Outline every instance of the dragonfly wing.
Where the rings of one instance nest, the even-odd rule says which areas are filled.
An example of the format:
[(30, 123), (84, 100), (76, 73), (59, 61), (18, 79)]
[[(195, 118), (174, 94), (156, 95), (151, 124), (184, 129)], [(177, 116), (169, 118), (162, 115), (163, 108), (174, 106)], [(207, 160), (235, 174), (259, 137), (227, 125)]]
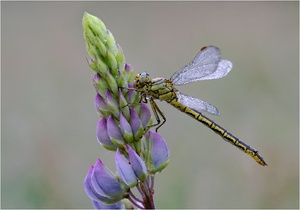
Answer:
[(200, 112), (204, 111), (211, 114), (220, 116), (220, 114), (217, 108), (214, 106), (208, 103), (197, 98), (192, 97), (184, 94), (177, 91), (176, 94), (179, 102), (188, 107), (198, 112)]
[(227, 60), (222, 60), (219, 48), (213, 46), (209, 46), (198, 52), (194, 59), (190, 63), (179, 70), (172, 75), (171, 80), (175, 85), (181, 85), (202, 80), (217, 79), (221, 78), (227, 75), (227, 73), (231, 70), (232, 66), (231, 62)]

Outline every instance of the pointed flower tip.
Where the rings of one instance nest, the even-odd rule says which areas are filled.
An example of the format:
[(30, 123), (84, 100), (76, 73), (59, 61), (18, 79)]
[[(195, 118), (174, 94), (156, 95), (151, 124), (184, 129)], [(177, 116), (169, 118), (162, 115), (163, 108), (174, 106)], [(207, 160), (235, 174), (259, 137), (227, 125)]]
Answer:
[(93, 164), (92, 166), (89, 167), (91, 168), (89, 168), (85, 178), (84, 183), (88, 182), (88, 180), (89, 180), (94, 168)]
[(122, 199), (122, 196), (116, 198), (112, 198), (112, 199), (105, 196), (103, 196), (96, 192), (96, 191), (92, 183), (92, 175), (94, 168), (94, 166), (91, 166), (88, 171), (83, 184), (84, 184), (84, 188), (86, 193), (88, 197), (94, 201), (102, 203), (102, 202), (107, 203), (115, 203)]
[[(153, 160), (149, 163), (147, 164), (151, 164), (147, 167), (151, 168), (151, 172), (154, 173), (159, 172), (165, 168), (168, 165), (170, 156), (170, 152), (166, 141), (157, 133), (153, 131), (148, 131), (146, 135), (146, 138), (148, 141), (152, 141), (151, 157), (151, 160)], [(149, 144), (150, 146), (151, 144), (151, 143)]]
[(110, 89), (106, 89), (106, 99), (109, 101), (111, 101), (116, 104), (115, 100), (114, 100), (110, 91), (108, 90)]
[(104, 99), (106, 96), (106, 90), (108, 89), (108, 85), (106, 80), (97, 73), (92, 76), (92, 82), (95, 89), (97, 93), (99, 93)]
[(132, 68), (131, 64), (125, 63), (125, 69), (126, 71), (130, 71)]
[(147, 169), (145, 164), (141, 157), (128, 145), (127, 146), (129, 155), (129, 159), (134, 172), (136, 172), (135, 173), (139, 180), (144, 181), (146, 180), (147, 174)]
[(113, 107), (113, 109), (119, 109), (118, 105), (114, 98), (113, 99), (112, 93), (108, 90), (110, 89), (106, 89), (106, 98), (107, 104), (109, 107)]
[(125, 158), (120, 154), (119, 150), (118, 149), (115, 155), (115, 162), (117, 170), (118, 173), (121, 179), (127, 186), (131, 188), (132, 187), (136, 186), (137, 182), (137, 178), (131, 166)]
[[(97, 26), (97, 23), (99, 28), (99, 23), (102, 28), (104, 24), (103, 23), (99, 18), (85, 11), (83, 15), (83, 25), (85, 26), (86, 24), (90, 24), (92, 26)], [(105, 29), (106, 31), (106, 28)]]
[(110, 138), (107, 131), (107, 122), (105, 118), (103, 116), (98, 122), (96, 128), (96, 136), (99, 143), (105, 148), (109, 150), (115, 151), (117, 148), (115, 144), (114, 145)]
[(94, 105), (95, 109), (99, 116), (103, 116), (107, 117), (110, 113), (111, 114), (110, 110), (109, 110), (107, 105), (105, 101), (101, 95), (97, 93), (96, 94), (94, 102)]
[(84, 11), (83, 19), (84, 18), (86, 18), (93, 15), (90, 14), (86, 11)]
[[(106, 71), (104, 77), (105, 75), (105, 78), (108, 84), (109, 88), (115, 96), (116, 95), (118, 94), (118, 85), (117, 80), (119, 80), (119, 78), (113, 76), (112, 73), (114, 72)], [(111, 71), (113, 70), (111, 69), (110, 69)], [(116, 74), (116, 73), (117, 72), (113, 73)]]
[(127, 143), (129, 143), (133, 141), (133, 135), (132, 131), (131, 126), (123, 115), (121, 111), (120, 113), (120, 129), (124, 138), (125, 139)]
[(126, 99), (122, 91), (122, 88), (119, 88), (118, 93), (120, 104), (122, 107), (122, 108), (126, 108), (127, 106), (126, 107), (127, 103)]
[(130, 113), (131, 119), (130, 117), (130, 122), (134, 135), (135, 139), (138, 140), (142, 137), (144, 130), (144, 129), (141, 122), (140, 117), (139, 119), (138, 115), (134, 109), (130, 107), (129, 110), (130, 108)]
[(145, 103), (142, 103), (140, 104), (141, 108), (141, 121), (144, 128), (145, 128), (150, 125), (151, 121), (151, 113), (148, 107)]
[(95, 86), (95, 82), (96, 84), (98, 80), (99, 81), (101, 78), (101, 76), (97, 73), (95, 73), (95, 74), (91, 76), (91, 80), (92, 80), (94, 86)]
[(106, 106), (107, 107), (105, 102), (103, 98), (97, 93), (96, 94), (94, 102), (94, 105), (96, 109), (97, 110), (99, 106), (101, 107), (102, 106)]
[(96, 192), (102, 196), (107, 197), (111, 199), (122, 197), (124, 192), (124, 188), (122, 186), (118, 181), (112, 174), (104, 165), (100, 159), (98, 159), (94, 165), (94, 169), (91, 175), (91, 182)]
[[(99, 49), (104, 49), (103, 48), (103, 44), (99, 43), (106, 40), (107, 35), (107, 31), (106, 27), (102, 21), (98, 18), (94, 16), (87, 13), (84, 13), (83, 18), (82, 25), (83, 23), (83, 32), (84, 38), (86, 42), (86, 48), (91, 57), (96, 57), (100, 58), (99, 55)], [(100, 50), (100, 54), (102, 51)]]
[(87, 17), (88, 18), (90, 14), (85, 11), (83, 15), (82, 21), (83, 27), (86, 23), (87, 21)]
[(91, 19), (95, 17), (95, 16), (92, 15), (85, 11), (83, 15), (82, 21), (83, 25), (86, 25), (90, 20)]
[(116, 124), (112, 116), (109, 116), (107, 120), (107, 129), (109, 137), (114, 144), (118, 147), (124, 147), (125, 143), (125, 141), (118, 126)]
[(93, 171), (94, 167), (92, 166), (89, 168), (83, 183), (85, 191), (88, 196), (89, 197), (93, 200), (98, 200), (99, 196), (99, 194), (95, 192), (95, 191), (91, 183), (91, 175)]
[(106, 99), (107, 105), (109, 108), (112, 114), (113, 114), (115, 118), (119, 118), (120, 111), (119, 106), (116, 101), (113, 97), (111, 93), (107, 88), (106, 90)]

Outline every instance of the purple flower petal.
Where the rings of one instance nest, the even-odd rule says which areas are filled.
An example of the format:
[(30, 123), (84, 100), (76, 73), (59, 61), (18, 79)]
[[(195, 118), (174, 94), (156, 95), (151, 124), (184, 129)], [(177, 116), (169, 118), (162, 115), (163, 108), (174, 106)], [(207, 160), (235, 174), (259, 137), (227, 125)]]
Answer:
[(84, 188), (86, 192), (86, 193), (91, 199), (100, 201), (99, 197), (101, 196), (94, 190), (94, 189), (91, 183), (91, 174), (93, 170), (94, 167), (92, 165), (89, 169), (84, 181)]
[(114, 98), (112, 96), (109, 90), (107, 88), (106, 93), (106, 99), (107, 105), (111, 112), (114, 116), (114, 117), (118, 118), (120, 113), (120, 110), (118, 105)]
[(108, 116), (110, 117), (107, 120), (107, 129), (110, 140), (118, 147), (124, 147), (125, 145), (125, 141), (118, 126), (116, 124), (112, 116)]
[(148, 107), (145, 103), (141, 103), (140, 108), (141, 106), (140, 115), (141, 121), (144, 128), (147, 128), (147, 126), (151, 125), (152, 122), (151, 117), (151, 113)]
[(98, 159), (98, 161), (94, 164), (94, 168), (91, 175), (91, 182), (93, 187), (96, 192), (102, 196), (110, 198), (118, 198), (123, 195), (124, 191), (125, 191), (124, 187), (122, 187), (118, 181), (105, 167), (100, 159)]
[(135, 74), (133, 70), (132, 71), (132, 66), (130, 64), (126, 63), (124, 67), (125, 70), (124, 73), (126, 76), (128, 82), (131, 83), (134, 81)]
[(139, 180), (143, 181), (142, 182), (146, 180), (147, 174), (147, 170), (146, 166), (144, 162), (138, 154), (128, 145), (127, 145), (129, 156), (130, 163), (135, 173)]
[(92, 201), (95, 209), (125, 209), (125, 204), (121, 201), (119, 201), (113, 204), (106, 204), (102, 202), (99, 202), (94, 200)]
[(122, 199), (122, 196), (121, 196), (118, 198), (111, 199), (105, 196), (103, 196), (96, 192), (92, 184), (91, 179), (91, 175), (94, 169), (94, 168), (92, 165), (89, 169), (84, 181), (84, 187), (85, 191), (89, 198), (95, 201), (109, 203), (114, 203)]
[(134, 109), (130, 108), (130, 117), (131, 115), (130, 121), (131, 127), (133, 131), (135, 139), (136, 141), (137, 139), (137, 141), (141, 139), (144, 131), (144, 129), (140, 120), (137, 113), (136, 113)]
[(98, 93), (97, 92), (95, 98), (94, 102), (94, 106), (99, 116), (100, 117), (104, 116), (106, 119), (111, 113), (111, 112), (102, 96)]
[(157, 133), (152, 131), (148, 131), (146, 135), (145, 134), (146, 141), (149, 146), (148, 150), (150, 151), (150, 157), (146, 159), (148, 160), (147, 165), (151, 172), (152, 173), (160, 172), (162, 170), (167, 166), (169, 162), (169, 158), (170, 154), (168, 146), (165, 140)]
[(96, 94), (94, 102), (94, 106), (97, 112), (101, 112), (100, 111), (101, 108), (108, 109), (108, 108), (103, 98), (97, 93)]
[(124, 158), (120, 153), (118, 149), (115, 156), (115, 162), (117, 170), (118, 173), (121, 179), (127, 186), (131, 188), (137, 185), (137, 179), (135, 174), (131, 166), (128, 162), (128, 161), (124, 159)]
[(103, 116), (98, 122), (96, 128), (96, 134), (98, 142), (105, 148), (109, 150), (115, 151), (117, 148), (115, 144), (113, 143), (109, 137), (107, 130), (107, 123), (105, 118)]
[(131, 64), (125, 63), (125, 69), (126, 71), (130, 71), (132, 68)]
[(130, 125), (125, 118), (121, 112), (120, 114), (120, 129), (123, 136), (123, 137), (127, 143), (129, 143), (133, 141), (133, 135), (132, 130)]

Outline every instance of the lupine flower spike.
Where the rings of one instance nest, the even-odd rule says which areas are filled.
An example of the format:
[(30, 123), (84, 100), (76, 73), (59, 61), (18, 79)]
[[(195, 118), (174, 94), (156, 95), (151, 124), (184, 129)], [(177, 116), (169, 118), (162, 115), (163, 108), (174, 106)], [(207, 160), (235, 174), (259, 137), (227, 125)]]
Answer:
[[(168, 164), (169, 160), (169, 149), (165, 140), (158, 134), (153, 131), (149, 130), (152, 124), (151, 112), (145, 103), (140, 103), (140, 95), (134, 90), (133, 85), (135, 75), (130, 64), (126, 63), (122, 49), (116, 42), (113, 35), (106, 27), (102, 21), (96, 17), (84, 12), (83, 21), (84, 38), (86, 43), (86, 48), (91, 58), (88, 60), (89, 65), (93, 72), (92, 83), (96, 91), (94, 104), (97, 114), (100, 118), (96, 126), (96, 136), (99, 143), (106, 149), (115, 152), (115, 161), (116, 169), (114, 173), (106, 167), (99, 158), (95, 164), (90, 167), (84, 181), (84, 188), (89, 198), (91, 199), (95, 209), (120, 209), (136, 207), (140, 209), (155, 209), (153, 197), (154, 191), (154, 178), (157, 173), (162, 171)], [(136, 187), (139, 195), (133, 193), (132, 189)]]

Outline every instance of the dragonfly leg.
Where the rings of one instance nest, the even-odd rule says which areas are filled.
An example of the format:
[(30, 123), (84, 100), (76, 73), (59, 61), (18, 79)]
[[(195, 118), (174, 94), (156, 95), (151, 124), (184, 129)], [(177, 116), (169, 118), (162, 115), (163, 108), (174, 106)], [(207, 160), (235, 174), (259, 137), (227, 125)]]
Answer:
[(139, 105), (143, 102), (144, 103), (148, 103), (147, 98), (143, 95), (141, 95), (141, 96), (138, 103), (128, 103), (121, 108), (123, 108), (128, 107), (126, 106), (133, 107), (137, 105)]
[(118, 87), (122, 90), (124, 89), (127, 90), (137, 90), (135, 88), (123, 87)]
[[(151, 107), (152, 109), (154, 114), (157, 121), (157, 123), (153, 125), (150, 126), (152, 127), (157, 126), (156, 129), (156, 133), (160, 127), (166, 122), (166, 119), (163, 113), (158, 107), (154, 100), (151, 98), (150, 97), (150, 101)], [(161, 124), (160, 120), (161, 121), (159, 117), (159, 115), (163, 118), (163, 122)]]
[(141, 104), (139, 103), (127, 103), (127, 104), (121, 107), (122, 108), (128, 107), (126, 106), (133, 107)]

